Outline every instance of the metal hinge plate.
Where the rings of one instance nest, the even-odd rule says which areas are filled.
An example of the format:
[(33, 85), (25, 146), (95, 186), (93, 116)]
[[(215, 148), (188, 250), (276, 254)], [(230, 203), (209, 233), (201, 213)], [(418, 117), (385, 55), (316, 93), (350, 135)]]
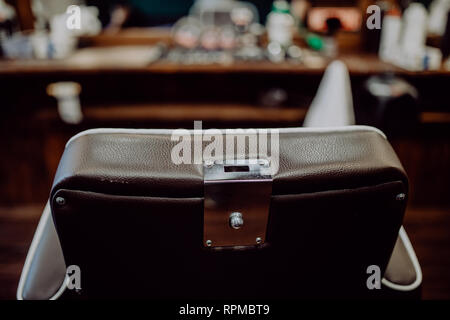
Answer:
[(204, 245), (210, 247), (248, 246), (261, 244), (265, 242), (269, 214), (270, 200), (272, 192), (272, 177), (268, 160), (258, 159), (246, 159), (220, 162), (210, 161), (205, 161), (204, 166), (204, 232), (203, 237)]

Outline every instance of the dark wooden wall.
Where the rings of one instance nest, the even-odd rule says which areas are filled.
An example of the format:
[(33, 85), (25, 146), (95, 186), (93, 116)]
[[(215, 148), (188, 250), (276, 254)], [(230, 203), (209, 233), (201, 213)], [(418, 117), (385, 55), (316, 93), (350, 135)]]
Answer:
[[(118, 73), (68, 74), (61, 73), (44, 75), (37, 73), (0, 75), (0, 87), (2, 91), (0, 136), (2, 146), (0, 150), (0, 204), (42, 203), (46, 200), (59, 159), (63, 151), (65, 143), (71, 136), (83, 130), (98, 127), (155, 128), (192, 128), (194, 120), (204, 120), (204, 127), (277, 127), (301, 125), (303, 118), (320, 82), (321, 74), (236, 73), (187, 73), (179, 74), (137, 73), (125, 74)], [(449, 100), (439, 96), (439, 90), (448, 80), (448, 78), (433, 77), (409, 78), (421, 91), (421, 109), (427, 117), (413, 130), (400, 137), (392, 137), (391, 141), (409, 175), (411, 182), (411, 194), (410, 203), (420, 205), (450, 205), (450, 197), (446, 196), (450, 187), (450, 124), (447, 116), (450, 109)], [(63, 80), (78, 81), (82, 86), (81, 100), (85, 119), (79, 126), (62, 123), (57, 113), (55, 99), (46, 95), (46, 86), (50, 83)], [(289, 98), (283, 105), (276, 107), (264, 106), (261, 96), (272, 88), (281, 88), (287, 92)], [(354, 92), (367, 79), (366, 75), (352, 76)], [(357, 103), (354, 108), (365, 108)]]

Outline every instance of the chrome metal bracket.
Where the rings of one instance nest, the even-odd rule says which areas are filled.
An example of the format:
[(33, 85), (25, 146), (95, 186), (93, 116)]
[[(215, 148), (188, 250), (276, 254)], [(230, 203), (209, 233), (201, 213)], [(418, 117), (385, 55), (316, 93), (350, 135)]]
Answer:
[(212, 247), (245, 246), (263, 244), (266, 239), (266, 230), (268, 222), (270, 202), (272, 191), (272, 177), (268, 159), (246, 159), (220, 162), (214, 161), (205, 161), (204, 166), (204, 227), (203, 240), (205, 246)]

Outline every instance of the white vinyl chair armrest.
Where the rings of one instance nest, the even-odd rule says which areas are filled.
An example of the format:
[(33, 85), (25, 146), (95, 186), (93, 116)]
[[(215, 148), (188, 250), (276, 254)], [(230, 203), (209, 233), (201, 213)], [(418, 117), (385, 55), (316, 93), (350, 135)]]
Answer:
[(422, 282), (422, 273), (420, 265), (416, 255), (404, 228), (403, 225), (400, 229), (398, 238), (384, 276), (382, 280), (382, 284), (387, 287), (396, 291), (404, 291), (402, 292), (412, 291), (418, 288)]
[(65, 290), (68, 278), (66, 276), (66, 268), (62, 250), (52, 217), (49, 203), (47, 203), (40, 220), (28, 252), (19, 283), (17, 294), (17, 300), (53, 300), (59, 298)]

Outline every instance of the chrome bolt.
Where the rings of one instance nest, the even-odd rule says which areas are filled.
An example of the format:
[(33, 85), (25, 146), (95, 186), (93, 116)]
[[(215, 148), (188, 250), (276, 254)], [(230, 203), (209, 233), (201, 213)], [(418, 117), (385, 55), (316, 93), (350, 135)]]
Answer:
[(405, 193), (401, 193), (397, 195), (396, 198), (397, 201), (401, 201), (405, 200), (406, 196), (406, 195)]
[(259, 165), (266, 168), (267, 167), (269, 166), (269, 162), (268, 160), (260, 159), (259, 158), (258, 163)]
[(262, 242), (262, 239), (259, 237), (256, 238), (256, 243), (259, 244)]
[(209, 247), (213, 246), (212, 245), (212, 241), (210, 240), (206, 240), (206, 245)]
[(66, 201), (63, 197), (57, 197), (55, 200), (56, 203), (61, 206), (65, 205)]
[(240, 229), (243, 225), (244, 223), (242, 214), (239, 212), (234, 212), (230, 214), (229, 221), (230, 227), (232, 227), (234, 229)]
[(214, 164), (214, 160), (208, 159), (209, 160), (205, 160), (205, 166), (209, 168), (211, 168)]

